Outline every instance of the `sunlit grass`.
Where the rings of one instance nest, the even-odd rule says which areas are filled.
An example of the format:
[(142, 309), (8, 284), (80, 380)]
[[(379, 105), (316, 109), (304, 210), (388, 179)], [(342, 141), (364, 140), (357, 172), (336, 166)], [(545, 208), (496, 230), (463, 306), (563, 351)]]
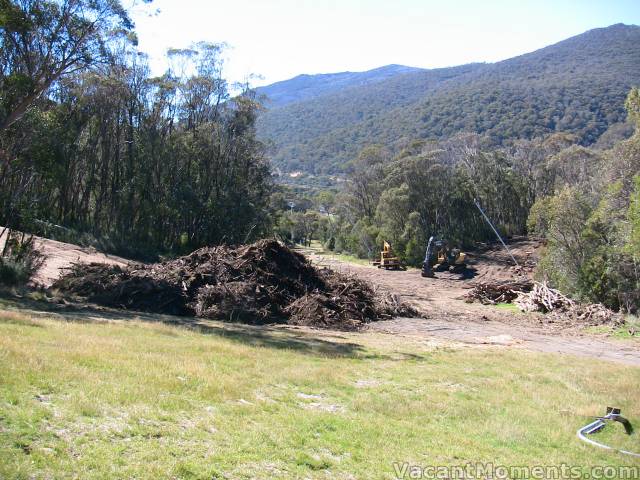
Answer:
[(640, 369), (574, 357), (530, 353), (503, 347), (483, 348), (433, 344), (382, 334), (349, 334), (206, 324), (198, 330), (136, 320), (112, 320), (101, 323), (84, 323), (33, 317), (20, 313), (0, 312), (0, 478), (393, 478), (393, 462), (455, 465), (479, 461), (518, 465), (569, 463), (573, 465), (628, 464), (633, 460), (579, 443), (574, 433), (594, 415), (601, 415), (607, 405), (620, 407), (626, 416), (640, 419)]
[(640, 319), (634, 315), (625, 315), (624, 322), (621, 326), (607, 325), (593, 326), (586, 329), (587, 332), (593, 334), (605, 335), (622, 340), (630, 340), (640, 344)]
[(357, 264), (362, 265), (370, 265), (372, 264), (371, 260), (367, 259), (363, 259), (353, 255), (341, 252), (337, 252), (326, 249), (319, 240), (312, 240), (311, 244), (308, 248), (314, 251), (318, 255), (326, 256), (326, 257), (345, 262)]
[(493, 306), (493, 307), (500, 310), (504, 310), (517, 313), (522, 313), (521, 311), (515, 304), (511, 303), (498, 303), (494, 305)]

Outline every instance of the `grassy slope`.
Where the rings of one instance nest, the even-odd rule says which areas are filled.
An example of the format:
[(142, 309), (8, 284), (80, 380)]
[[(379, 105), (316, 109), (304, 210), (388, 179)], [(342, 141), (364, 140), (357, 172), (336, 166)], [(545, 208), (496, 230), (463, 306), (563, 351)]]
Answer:
[(582, 445), (575, 437), (575, 430), (610, 404), (621, 407), (626, 415), (640, 420), (640, 369), (583, 359), (528, 353), (516, 350), (434, 346), (390, 336), (367, 334), (336, 334), (223, 326), (214, 322), (199, 331), (142, 321), (69, 322), (0, 311), (0, 478), (292, 478), (393, 478), (393, 461), (421, 464), (457, 464), (480, 461), (519, 465), (568, 463), (574, 465), (628, 464), (635, 460)]

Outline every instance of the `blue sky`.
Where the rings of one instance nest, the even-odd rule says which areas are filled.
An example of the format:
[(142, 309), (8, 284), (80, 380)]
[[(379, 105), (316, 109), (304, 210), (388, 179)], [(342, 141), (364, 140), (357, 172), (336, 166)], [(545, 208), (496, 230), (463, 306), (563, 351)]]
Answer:
[(226, 42), (230, 47), (226, 52), (225, 73), (231, 81), (241, 81), (251, 74), (261, 75), (263, 79), (253, 81), (255, 85), (271, 83), (303, 73), (324, 73), (350, 70), (361, 71), (392, 63), (429, 68), (449, 66), (472, 62), (494, 62), (537, 49), (590, 29), (620, 23), (640, 25), (640, 0), (340, 0), (155, 0), (150, 8), (160, 10), (160, 14), (149, 16), (143, 9), (134, 14), (142, 50), (150, 54), (154, 71), (159, 74), (165, 69), (164, 53), (168, 47), (185, 47), (196, 41)]

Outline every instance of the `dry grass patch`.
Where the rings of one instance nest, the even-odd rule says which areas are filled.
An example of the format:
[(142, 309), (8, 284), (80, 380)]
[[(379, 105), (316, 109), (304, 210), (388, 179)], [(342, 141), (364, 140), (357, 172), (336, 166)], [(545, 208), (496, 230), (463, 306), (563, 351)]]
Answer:
[(113, 320), (107, 323), (69, 322), (0, 311), (0, 478), (313, 478), (394, 478), (393, 462), (454, 465), (482, 461), (511, 465), (556, 464), (564, 462), (574, 465), (627, 464), (634, 460), (579, 444), (574, 431), (607, 405), (619, 406), (631, 419), (640, 419), (640, 369), (586, 359), (529, 353), (506, 347), (470, 348), (413, 341), (388, 335), (320, 332), (308, 330), (225, 325), (215, 322), (201, 323), (196, 330), (145, 321)]

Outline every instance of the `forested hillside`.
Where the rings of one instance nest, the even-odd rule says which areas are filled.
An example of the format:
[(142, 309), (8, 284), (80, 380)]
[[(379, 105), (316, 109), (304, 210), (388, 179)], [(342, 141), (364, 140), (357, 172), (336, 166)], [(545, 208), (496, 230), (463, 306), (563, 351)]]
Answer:
[(295, 102), (313, 99), (320, 96), (351, 87), (369, 85), (399, 75), (420, 71), (422, 69), (400, 65), (389, 65), (363, 72), (344, 72), (329, 74), (322, 74), (312, 75), (302, 74), (291, 79), (279, 82), (263, 87), (256, 88), (256, 92), (260, 95), (266, 96), (269, 107), (278, 107)]
[(377, 256), (384, 241), (390, 242), (401, 259), (409, 265), (422, 265), (428, 238), (433, 235), (461, 248), (473, 248), (477, 241), (493, 241), (496, 236), (477, 209), (479, 204), (504, 236), (531, 234), (547, 240), (537, 275), (576, 298), (603, 303), (612, 308), (636, 312), (640, 306), (640, 91), (634, 87), (627, 96), (626, 109), (635, 134), (607, 149), (580, 146), (576, 135), (559, 133), (532, 140), (519, 140), (509, 147), (495, 148), (478, 134), (460, 134), (443, 141), (415, 141), (395, 156), (380, 144), (366, 147), (352, 161), (344, 182), (335, 195), (325, 191), (314, 196), (315, 210), (309, 208), (306, 214), (289, 213), (279, 221), (284, 236), (291, 230), (301, 242), (316, 235), (328, 249), (372, 259)]
[[(269, 109), (268, 104), (266, 114), (261, 115), (258, 122), (258, 131), (264, 141), (275, 141), (276, 149), (271, 156), (276, 166), (289, 170), (301, 170), (331, 172), (336, 170), (334, 166), (356, 153), (358, 149), (353, 152), (354, 142), (359, 146), (369, 143), (376, 143), (375, 138), (383, 132), (380, 125), (376, 123), (381, 114), (398, 109), (407, 108), (423, 97), (426, 91), (434, 90), (443, 83), (482, 68), (481, 63), (458, 67), (415, 72), (401, 75), (363, 87), (351, 87), (329, 95), (316, 97), (307, 101), (294, 103), (282, 108)], [(363, 125), (372, 128), (370, 140), (360, 144), (359, 138), (349, 136)], [(345, 135), (336, 135), (337, 130)], [(309, 159), (313, 159), (313, 165), (309, 164)], [(286, 143), (279, 143), (283, 138)]]
[(280, 107), (271, 107), (259, 118), (258, 131), (260, 138), (274, 142), (273, 159), (276, 165), (286, 170), (302, 170), (318, 173), (340, 172), (346, 163), (368, 144), (383, 144), (396, 153), (415, 139), (443, 139), (462, 131), (480, 133), (496, 145), (507, 144), (518, 138), (529, 139), (555, 132), (568, 132), (578, 135), (580, 144), (591, 145), (612, 125), (624, 120), (623, 102), (629, 89), (640, 81), (640, 27), (618, 24), (606, 28), (596, 29), (534, 52), (493, 64), (479, 64), (398, 75), (369, 85), (351, 87)]

